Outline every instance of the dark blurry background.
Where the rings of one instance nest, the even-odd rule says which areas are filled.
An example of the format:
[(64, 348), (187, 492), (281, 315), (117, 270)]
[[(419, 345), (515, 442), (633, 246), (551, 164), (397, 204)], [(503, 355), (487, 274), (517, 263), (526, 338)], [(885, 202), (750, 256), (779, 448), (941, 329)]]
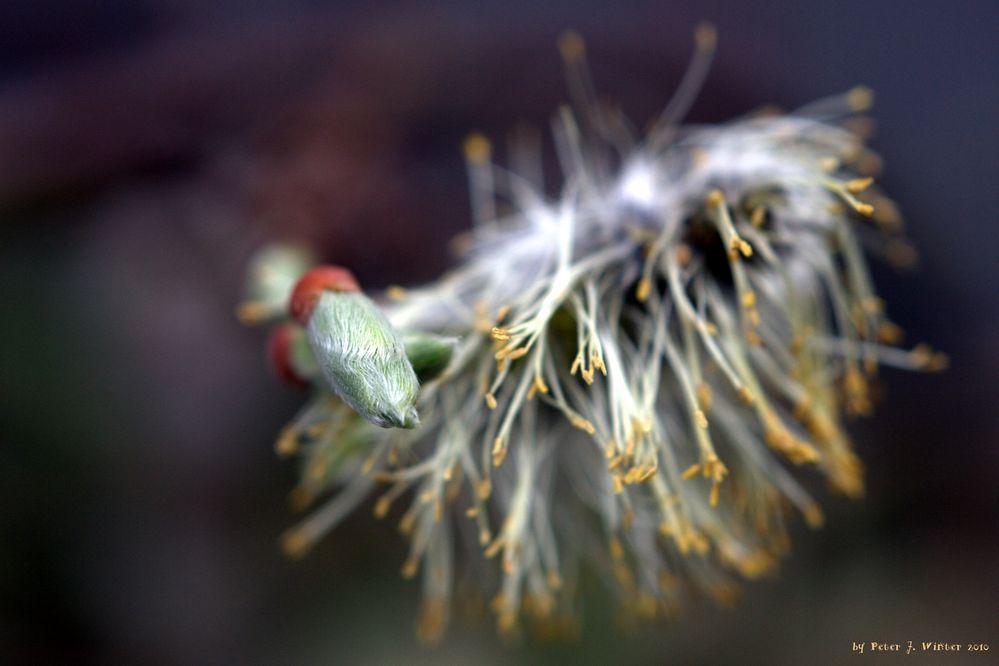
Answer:
[[(727, 663), (840, 663), (851, 659), (851, 641), (987, 641), (999, 653), (999, 204), (999, 2), (582, 2), (352, 3), (161, 0), (90, 2), (6, 0), (0, 13), (0, 607), (0, 660), (4, 663)], [(444, 239), (465, 228), (469, 218), (460, 142), (467, 132), (481, 129), (499, 145), (519, 123), (543, 129), (565, 94), (555, 40), (562, 28), (575, 27), (586, 37), (597, 86), (643, 126), (668, 99), (688, 58), (694, 26), (704, 18), (718, 24), (720, 51), (691, 120), (719, 121), (771, 102), (789, 109), (864, 82), (876, 91), (874, 147), (887, 159), (882, 184), (899, 201), (923, 260), (917, 272), (901, 275), (877, 264), (875, 281), (910, 343), (927, 340), (951, 354), (952, 368), (939, 376), (883, 372), (884, 401), (874, 419), (851, 426), (868, 469), (869, 495), (860, 504), (826, 496), (827, 528), (795, 533), (795, 551), (776, 580), (750, 586), (741, 606), (727, 611), (696, 603), (674, 624), (622, 636), (599, 596), (591, 597), (580, 643), (501, 646), (488, 620), (458, 622), (442, 647), (419, 649), (411, 631), (420, 587), (398, 578), (405, 545), (392, 526), (360, 511), (299, 564), (284, 560), (275, 539), (294, 520), (285, 503), (295, 470), (272, 455), (273, 438), (301, 398), (270, 380), (263, 359), (263, 332), (241, 328), (234, 316), (248, 254), (270, 239), (304, 239), (372, 286), (430, 280), (450, 261)], [(937, 656), (935, 663), (987, 663), (990, 655)]]

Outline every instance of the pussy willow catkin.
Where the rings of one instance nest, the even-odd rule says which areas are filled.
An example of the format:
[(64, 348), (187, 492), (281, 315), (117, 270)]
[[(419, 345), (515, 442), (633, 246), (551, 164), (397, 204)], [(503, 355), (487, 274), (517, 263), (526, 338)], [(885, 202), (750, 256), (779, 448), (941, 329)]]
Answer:
[[(800, 467), (852, 498), (863, 494), (863, 469), (842, 426), (842, 416), (870, 413), (869, 383), (881, 363), (915, 369), (938, 369), (946, 360), (922, 345), (910, 351), (893, 347), (901, 338), (872, 288), (861, 246), (868, 245), (901, 262), (909, 257), (894, 205), (871, 183), (879, 160), (863, 146), (863, 124), (855, 116), (869, 107), (871, 92), (859, 88), (788, 115), (758, 114), (718, 126), (680, 125), (710, 66), (715, 33), (702, 27), (692, 63), (673, 99), (644, 140), (636, 137), (626, 121), (594, 98), (580, 37), (569, 33), (561, 39), (574, 105), (558, 112), (553, 132), (564, 181), (554, 199), (536, 179), (492, 166), (490, 143), (478, 134), (466, 142), (474, 221), (461, 265), (435, 283), (412, 290), (393, 289), (375, 306), (349, 276), (308, 272), (291, 300), (299, 323), (284, 323), (274, 333), (270, 353), (282, 375), (312, 386), (310, 401), (278, 438), (278, 453), (300, 458), (301, 478), (292, 500), (301, 507), (321, 504), (282, 539), (286, 552), (298, 557), (371, 495), (376, 517), (394, 519), (410, 544), (402, 575), (422, 577), (424, 599), (417, 632), (430, 641), (442, 636), (456, 595), (488, 597), (503, 633), (534, 623), (562, 627), (575, 621), (580, 571), (597, 571), (630, 617), (668, 616), (693, 591), (730, 603), (737, 579), (767, 575), (788, 550), (787, 523), (796, 512), (812, 527), (824, 521), (819, 505), (798, 481)], [(273, 320), (275, 302), (286, 303), (303, 265), (284, 254), (279, 262), (257, 261), (251, 275), (252, 295), (239, 311), (248, 322)]]

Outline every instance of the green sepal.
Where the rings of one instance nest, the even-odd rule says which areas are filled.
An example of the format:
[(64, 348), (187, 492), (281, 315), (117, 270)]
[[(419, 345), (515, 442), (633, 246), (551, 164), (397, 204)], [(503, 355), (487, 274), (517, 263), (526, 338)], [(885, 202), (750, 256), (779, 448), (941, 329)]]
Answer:
[(420, 383), (422, 384), (437, 378), (448, 367), (458, 338), (440, 336), (427, 333), (417, 332), (404, 334), (403, 340), (406, 353)]

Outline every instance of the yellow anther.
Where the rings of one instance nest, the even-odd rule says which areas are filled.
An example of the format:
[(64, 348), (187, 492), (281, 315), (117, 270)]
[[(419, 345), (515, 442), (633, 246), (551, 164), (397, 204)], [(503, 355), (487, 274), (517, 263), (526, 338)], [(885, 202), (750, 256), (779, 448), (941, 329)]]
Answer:
[(379, 519), (384, 518), (387, 514), (391, 505), (391, 499), (388, 495), (384, 495), (377, 500), (373, 509), (374, 516)]
[(624, 550), (620, 541), (617, 537), (613, 537), (610, 541), (609, 548), (612, 559), (617, 560), (623, 559), (624, 555)]
[(706, 472), (705, 476), (710, 476), (716, 483), (720, 483), (728, 472), (727, 468), (716, 455), (711, 454), (705, 464)]
[(312, 491), (302, 486), (297, 486), (289, 492), (288, 499), (291, 510), (295, 512), (301, 512), (308, 508), (311, 504), (314, 498)]
[(504, 342), (510, 340), (509, 332), (505, 329), (501, 327), (492, 327), (490, 332), (493, 339), (497, 341)]
[(575, 427), (585, 431), (589, 434), (594, 434), (596, 429), (594, 425), (588, 420), (577, 415), (575, 415), (570, 418), (570, 423)]
[(945, 369), (949, 366), (949, 359), (947, 355), (939, 352), (933, 352), (931, 347), (925, 343), (917, 344), (909, 354), (915, 364), (921, 368), (928, 371), (939, 371)]
[(695, 463), (689, 467), (684, 471), (682, 475), (682, 479), (688, 480), (697, 476), (700, 472), (702, 467), (700, 463)]
[(638, 281), (636, 289), (636, 299), (640, 302), (644, 302), (647, 300), (651, 290), (651, 281), (647, 278), (643, 278)]
[(527, 399), (530, 400), (534, 398), (537, 393), (547, 394), (549, 391), (548, 387), (540, 375), (536, 375), (533, 383), (527, 393)]
[(860, 214), (866, 217), (870, 217), (874, 213), (874, 208), (871, 204), (860, 202), (856, 202), (853, 206), (856, 211)]
[(281, 457), (285, 457), (295, 454), (299, 449), (297, 431), (291, 427), (286, 427), (281, 433), (276, 443), (275, 448), (277, 454)]
[(310, 479), (317, 481), (321, 480), (328, 470), (328, 461), (319, 459), (321, 460), (314, 460), (308, 467), (308, 475)]
[(609, 460), (613, 458), (617, 450), (617, 442), (612, 439), (606, 443), (604, 452), (605, 458)]
[(306, 555), (312, 546), (312, 540), (297, 530), (292, 530), (287, 532), (281, 537), (280, 546), (283, 553), (288, 557), (292, 559), (300, 559)]
[(889, 240), (886, 250), (888, 260), (896, 269), (905, 269), (913, 267), (919, 261), (919, 254), (915, 247), (909, 242), (898, 238)]
[(858, 86), (848, 91), (846, 101), (851, 111), (858, 112), (868, 110), (873, 104), (874, 98), (874, 94), (872, 90), (865, 86)]
[(874, 179), (870, 176), (865, 178), (859, 178), (848, 181), (845, 185), (846, 188), (850, 193), (857, 194), (864, 191), (873, 183)]
[(703, 429), (707, 429), (709, 425), (706, 416), (702, 410), (698, 408), (694, 410), (695, 419), (697, 426)]
[(472, 133), (464, 140), (463, 149), (466, 160), (473, 163), (485, 163), (491, 158), (491, 145), (488, 139), (480, 133)]
[(490, 410), (495, 410), (497, 406), (497, 402), (494, 395), (491, 393), (485, 393), (485, 401)]
[(666, 571), (662, 571), (657, 578), (657, 583), (660, 590), (667, 592), (676, 589), (679, 585), (679, 581), (677, 577)]
[(248, 301), (242, 303), (237, 307), (236, 312), (237, 319), (245, 325), (253, 325), (258, 324), (267, 319), (268, 311), (265, 304), (257, 302)]
[(710, 385), (705, 382), (701, 382), (697, 387), (696, 394), (697, 392), (697, 402), (701, 409), (706, 413), (710, 410), (713, 398)]
[(591, 365), (596, 368), (605, 376), (607, 375), (607, 369), (602, 357), (596, 354), (592, 354), (590, 358)]
[(796, 404), (793, 410), (793, 415), (795, 419), (802, 420), (810, 419), (812, 407), (812, 398), (807, 394), (803, 394)]
[(401, 569), (401, 575), (406, 579), (411, 579), (416, 575), (419, 565), (419, 561), (413, 558), (408, 558), (404, 563)]
[(818, 167), (824, 172), (831, 173), (837, 170), (840, 166), (840, 161), (835, 157), (822, 157), (818, 162)]
[(743, 576), (749, 579), (754, 579), (758, 578), (762, 575), (773, 570), (776, 564), (774, 558), (770, 554), (765, 551), (760, 550), (752, 553), (740, 556), (729, 555), (725, 557)]
[(306, 430), (306, 434), (310, 437), (315, 438), (322, 434), (328, 427), (328, 422), (318, 422), (309, 426)]
[(741, 596), (741, 589), (735, 584), (728, 581), (716, 583), (710, 591), (716, 603), (723, 608), (731, 608), (737, 605)]
[(503, 635), (512, 635), (517, 626), (517, 614), (513, 611), (509, 610), (505, 610), (499, 614), (497, 620), (497, 631)]
[(423, 603), (418, 616), (416, 632), (418, 638), (426, 644), (433, 645), (439, 642), (444, 633), (447, 614), (444, 599), (436, 598)]
[(567, 30), (560, 35), (558, 39), (558, 48), (563, 59), (569, 62), (574, 62), (580, 60), (585, 55), (585, 42), (579, 33), (571, 30)]
[(711, 191), (706, 198), (706, 204), (710, 207), (717, 207), (724, 204), (724, 196), (721, 191), (716, 189)]
[(529, 349), (525, 347), (522, 347), (511, 350), (506, 356), (509, 361), (513, 361), (523, 357), (529, 352)]
[(407, 536), (412, 534), (414, 528), (417, 515), (414, 508), (409, 508), (400, 520), (398, 527), (400, 533)]
[(865, 415), (869, 413), (871, 409), (871, 405), (868, 395), (868, 387), (867, 382), (861, 373), (855, 368), (851, 367), (846, 373), (844, 377), (844, 389), (846, 393), (848, 410), (854, 414)]
[(405, 299), (407, 295), (407, 290), (403, 287), (396, 285), (391, 285), (386, 290), (385, 295), (391, 300), (397, 301)]
[(861, 304), (862, 308), (867, 314), (876, 315), (884, 312), (884, 301), (877, 297), (872, 296), (862, 299)]
[(623, 480), (626, 485), (632, 485), (636, 483), (644, 471), (640, 466), (635, 466), (628, 470), (628, 471), (625, 475)]
[(900, 231), (903, 224), (900, 212), (895, 204), (891, 200), (884, 197), (877, 197), (876, 202), (875, 211), (872, 218), (882, 231), (889, 233), (896, 233)]
[(646, 592), (641, 592), (637, 602), (637, 613), (642, 619), (650, 620), (656, 617), (658, 609), (658, 602), (655, 596)]
[(803, 512), (805, 520), (808, 526), (814, 529), (820, 528), (824, 523), (824, 515), (818, 505), (814, 504), (809, 504), (804, 508)]
[(495, 467), (500, 467), (504, 461), (507, 454), (507, 449), (503, 437), (497, 437), (494, 442), (492, 450), (492, 462)]
[(821, 460), (821, 456), (817, 450), (808, 442), (800, 439), (793, 439), (788, 455), (789, 459), (796, 464), (817, 463)]
[(695, 42), (698, 49), (704, 51), (710, 51), (715, 49), (717, 41), (717, 34), (715, 26), (710, 23), (705, 22), (698, 25), (695, 31)]
[(690, 530), (687, 536), (690, 545), (697, 554), (703, 556), (710, 550), (710, 544), (700, 533), (694, 530)]

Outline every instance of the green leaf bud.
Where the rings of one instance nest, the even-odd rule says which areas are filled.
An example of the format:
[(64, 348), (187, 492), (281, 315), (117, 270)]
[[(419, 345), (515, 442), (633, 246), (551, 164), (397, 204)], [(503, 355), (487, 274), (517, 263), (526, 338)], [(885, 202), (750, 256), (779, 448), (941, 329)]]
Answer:
[(420, 386), (400, 337), (377, 306), (360, 292), (343, 292), (325, 291), (320, 296), (308, 319), (307, 330), (309, 343), (320, 370), (332, 390), (364, 418), (381, 427), (413, 428), (419, 423), (415, 403)]

